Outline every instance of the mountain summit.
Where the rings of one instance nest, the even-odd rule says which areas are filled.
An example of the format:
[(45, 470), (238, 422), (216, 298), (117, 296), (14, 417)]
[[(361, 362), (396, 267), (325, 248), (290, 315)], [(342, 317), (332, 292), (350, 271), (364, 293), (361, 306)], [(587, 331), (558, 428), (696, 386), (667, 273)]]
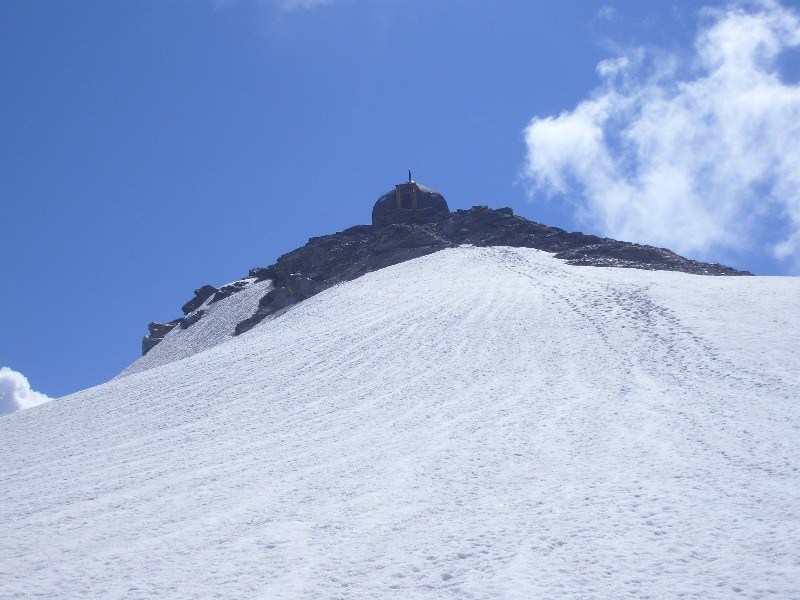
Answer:
[(247, 331), (267, 317), (341, 282), (352, 280), (369, 272), (445, 249), (463, 245), (524, 247), (544, 250), (574, 265), (677, 271), (707, 275), (751, 275), (725, 266), (686, 259), (666, 249), (631, 243), (579, 233), (570, 233), (516, 216), (510, 208), (491, 209), (485, 206), (451, 212), (445, 199), (441, 194), (412, 180), (409, 171), (409, 179), (381, 196), (372, 209), (372, 225), (356, 226), (334, 234), (310, 239), (306, 245), (281, 256), (274, 265), (251, 269), (247, 277), (219, 288), (207, 284), (197, 289), (193, 298), (182, 307), (185, 316), (168, 322), (152, 322), (142, 344), (142, 353), (147, 354), (173, 329), (186, 329), (204, 317), (211, 305), (258, 282), (269, 282), (255, 306), (243, 313), (229, 333), (235, 336)]

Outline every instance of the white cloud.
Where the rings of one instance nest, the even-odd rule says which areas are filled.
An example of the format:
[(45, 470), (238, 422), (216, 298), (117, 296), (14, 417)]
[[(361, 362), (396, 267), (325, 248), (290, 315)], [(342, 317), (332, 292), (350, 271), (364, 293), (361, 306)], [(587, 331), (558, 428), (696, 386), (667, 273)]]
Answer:
[(599, 75), (606, 77), (618, 74), (626, 71), (630, 66), (631, 61), (629, 57), (625, 56), (622, 56), (611, 59), (606, 59), (600, 62), (596, 69)]
[(782, 79), (777, 60), (788, 50), (800, 47), (800, 21), (795, 13), (770, 0), (754, 4), (735, 4), (723, 10), (705, 9), (692, 51), (686, 56), (638, 48), (597, 65), (601, 85), (573, 110), (554, 117), (534, 118), (525, 130), (527, 157), (524, 171), (532, 196), (539, 192), (568, 199), (580, 220), (614, 237), (666, 246), (685, 253), (708, 257), (721, 250), (745, 250), (765, 243), (778, 258), (791, 260), (800, 269), (800, 85)]
[(29, 408), (51, 400), (47, 395), (32, 390), (27, 379), (23, 374), (3, 366), (0, 370), (0, 415), (6, 414)]

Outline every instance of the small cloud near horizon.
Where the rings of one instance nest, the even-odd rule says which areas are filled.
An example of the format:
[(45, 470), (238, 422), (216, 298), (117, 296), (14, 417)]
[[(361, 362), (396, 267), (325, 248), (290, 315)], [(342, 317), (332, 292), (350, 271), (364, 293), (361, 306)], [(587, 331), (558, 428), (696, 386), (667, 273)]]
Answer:
[(39, 392), (32, 390), (27, 379), (23, 374), (13, 370), (8, 367), (0, 367), (0, 415), (8, 414), (36, 406), (42, 404), (51, 400), (51, 398)]
[(555, 116), (533, 118), (525, 130), (527, 153), (523, 173), (531, 199), (540, 193), (567, 201), (578, 220), (610, 236), (667, 247), (704, 258), (731, 251), (750, 251), (768, 247), (773, 257), (800, 274), (800, 85), (781, 76), (780, 60), (787, 52), (800, 49), (800, 20), (795, 12), (772, 0), (730, 4), (722, 9), (703, 8), (693, 48), (682, 55), (661, 49), (635, 48), (601, 62), (596, 68), (601, 83), (577, 107)]

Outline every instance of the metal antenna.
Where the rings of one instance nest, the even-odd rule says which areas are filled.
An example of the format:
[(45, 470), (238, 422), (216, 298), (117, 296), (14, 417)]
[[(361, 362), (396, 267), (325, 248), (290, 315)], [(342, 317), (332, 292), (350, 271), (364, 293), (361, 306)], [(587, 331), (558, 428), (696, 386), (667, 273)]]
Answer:
[(409, 168), (408, 173), (408, 182), (410, 183), (412, 182), (412, 178), (411, 171)]

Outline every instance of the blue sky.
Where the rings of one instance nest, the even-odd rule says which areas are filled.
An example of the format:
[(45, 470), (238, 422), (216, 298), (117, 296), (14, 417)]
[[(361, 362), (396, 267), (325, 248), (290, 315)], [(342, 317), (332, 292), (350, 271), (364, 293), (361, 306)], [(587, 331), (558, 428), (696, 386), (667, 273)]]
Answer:
[(767, 274), (797, 274), (800, 221), (800, 131), (800, 29), (789, 3), (526, 1), (215, 1), (195, 2), (5, 2), (0, 5), (0, 228), (3, 242), (0, 364), (25, 374), (34, 388), (54, 397), (106, 381), (138, 357), (148, 321), (174, 319), (197, 286), (227, 283), (317, 236), (369, 221), (372, 203), (413, 168), (415, 179), (443, 193), (453, 209), (482, 204), (513, 207), (517, 214), (552, 225), (670, 247), (690, 256)]

